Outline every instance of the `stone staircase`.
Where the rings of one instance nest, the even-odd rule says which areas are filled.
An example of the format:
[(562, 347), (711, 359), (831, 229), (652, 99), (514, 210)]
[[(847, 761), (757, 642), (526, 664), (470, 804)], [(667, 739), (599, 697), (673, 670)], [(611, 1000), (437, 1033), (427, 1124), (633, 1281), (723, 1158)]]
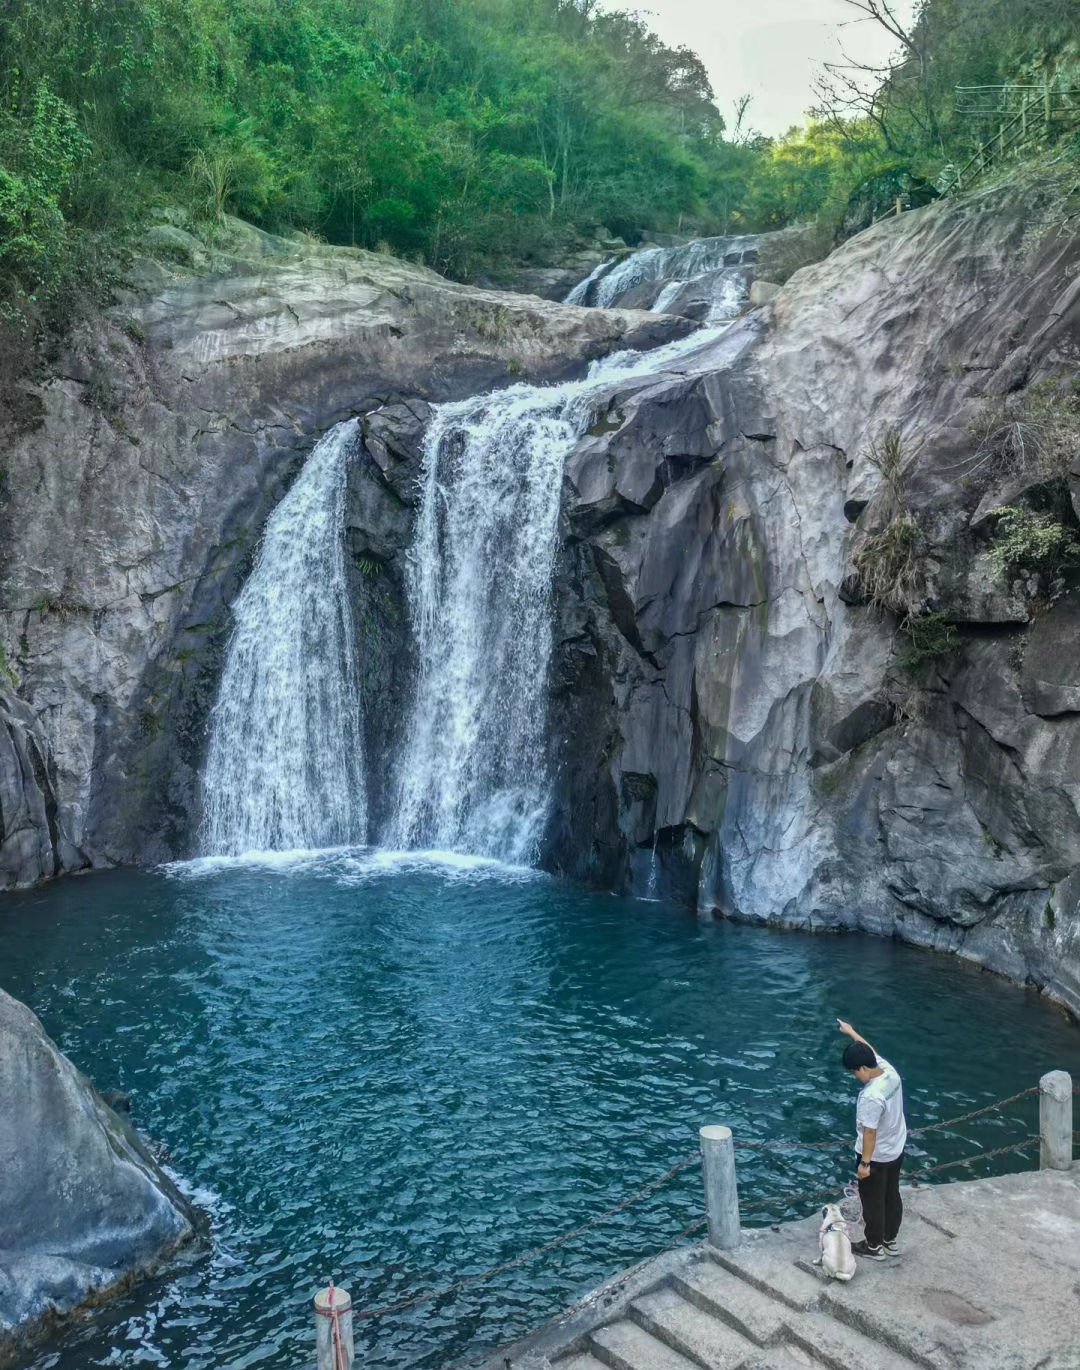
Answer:
[(820, 1214), (771, 1228), (743, 1230), (738, 1248), (722, 1251), (705, 1244), (675, 1248), (618, 1274), (548, 1324), (485, 1363), (484, 1370), (806, 1370), (1080, 1370), (1080, 1166), (1067, 1171), (1039, 1170), (988, 1179), (906, 1189), (901, 1259), (858, 1263), (850, 1284), (828, 1280), (812, 1262), (818, 1246)]
[(795, 1370), (808, 1367), (832, 1370), (907, 1370), (925, 1362), (908, 1358), (836, 1315), (843, 1311), (826, 1299), (830, 1284), (801, 1261), (762, 1262), (752, 1253), (720, 1253), (705, 1247), (689, 1263), (665, 1276), (661, 1284), (636, 1294), (613, 1319), (590, 1328), (570, 1353), (551, 1357), (552, 1370)]

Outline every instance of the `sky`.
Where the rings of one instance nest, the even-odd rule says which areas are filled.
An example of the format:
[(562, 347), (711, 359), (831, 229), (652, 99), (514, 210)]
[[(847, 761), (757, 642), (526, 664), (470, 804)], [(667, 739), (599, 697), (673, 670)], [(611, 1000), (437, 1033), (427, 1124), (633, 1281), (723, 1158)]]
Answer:
[[(638, 11), (669, 46), (689, 46), (703, 58), (709, 72), (719, 109), (731, 125), (733, 100), (747, 92), (754, 97), (748, 113), (748, 125), (766, 134), (778, 135), (795, 123), (802, 123), (806, 109), (815, 102), (812, 85), (823, 60), (841, 60), (839, 41), (853, 59), (882, 64), (896, 45), (873, 21), (863, 21), (858, 12), (842, 0), (637, 0), (605, 0), (605, 7)], [(912, 0), (898, 0), (894, 11), (907, 22), (911, 14)]]

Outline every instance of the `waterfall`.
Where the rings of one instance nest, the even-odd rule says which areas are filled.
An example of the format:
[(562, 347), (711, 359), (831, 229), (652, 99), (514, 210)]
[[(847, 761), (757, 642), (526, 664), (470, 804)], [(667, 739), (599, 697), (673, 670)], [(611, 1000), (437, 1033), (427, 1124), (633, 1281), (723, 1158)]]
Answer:
[(589, 275), (572, 288), (565, 298), (565, 303), (580, 305), (588, 305), (591, 288), (594, 282), (609, 272), (615, 265), (614, 259), (599, 263)]
[(713, 301), (709, 314), (710, 321), (732, 318), (746, 301), (749, 288), (749, 263), (755, 258), (757, 239), (752, 237), (734, 238), (721, 237), (698, 239), (677, 247), (643, 249), (619, 259), (601, 263), (568, 293), (565, 303), (606, 308), (617, 306), (622, 297), (639, 285), (662, 281), (663, 287), (651, 308), (655, 312), (661, 312), (672, 303), (682, 286), (707, 274), (718, 273), (710, 291)]
[(596, 398), (621, 379), (658, 372), (717, 337), (715, 332), (694, 335), (646, 354), (626, 352), (593, 364), (585, 380), (550, 387), (523, 386), (438, 407), (425, 439), (421, 500), (409, 573), (410, 608), (420, 664), (416, 692), (398, 772), (397, 806), (389, 838), (394, 847), (456, 849), (522, 864), (535, 859), (546, 813), (549, 783), (546, 754), (548, 671), (552, 648), (552, 591), (564, 458), (590, 422)]
[(682, 280), (673, 280), (666, 283), (651, 307), (651, 312), (664, 313), (673, 302), (685, 284)]
[(339, 425), (315, 446), (294, 485), (269, 518), (253, 572), (233, 607), (234, 625), (217, 699), (210, 717), (210, 740), (204, 787), (203, 850), (213, 856), (361, 843), (366, 835), (366, 809), (356, 650), (349, 600), (344, 543), (344, 506), (348, 455), (356, 439), (354, 421)]

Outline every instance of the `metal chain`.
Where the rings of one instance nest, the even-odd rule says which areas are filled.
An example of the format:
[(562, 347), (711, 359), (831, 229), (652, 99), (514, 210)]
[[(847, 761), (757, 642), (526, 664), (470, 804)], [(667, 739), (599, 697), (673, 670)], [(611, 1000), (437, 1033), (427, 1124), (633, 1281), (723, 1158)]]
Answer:
[(1039, 1086), (1033, 1086), (1005, 1099), (955, 1118), (913, 1129), (910, 1135), (919, 1135), (964, 1123), (1006, 1107), (1022, 1099), (1039, 1093)]
[(960, 1165), (970, 1164), (1025, 1149), (1040, 1142), (1040, 1135), (1032, 1134), (1019, 1142), (988, 1151), (978, 1153), (972, 1156), (925, 1168), (920, 1171), (911, 1173), (907, 1178), (917, 1180), (929, 1175)]
[[(902, 1172), (904, 1180), (917, 1181), (929, 1175), (962, 1165), (966, 1165), (1025, 1149), (1040, 1141), (1040, 1137), (1036, 1134), (1025, 1138), (1020, 1142), (960, 1159), (946, 1162), (914, 1172)], [(819, 1191), (779, 1196), (740, 1203), (740, 1211), (749, 1211), (775, 1205), (788, 1205), (811, 1201), (818, 1202), (827, 1198), (835, 1198), (836, 1190)]]
[[(1039, 1092), (1038, 1086), (1034, 1086), (1005, 1099), (956, 1117), (909, 1130), (908, 1136), (920, 1136), (930, 1132), (960, 1125), (1001, 1109)], [(759, 1150), (777, 1150), (800, 1149), (823, 1150), (850, 1147), (852, 1142), (845, 1140), (833, 1140), (814, 1142), (783, 1139), (778, 1141), (766, 1142), (738, 1140), (734, 1143), (737, 1148)]]

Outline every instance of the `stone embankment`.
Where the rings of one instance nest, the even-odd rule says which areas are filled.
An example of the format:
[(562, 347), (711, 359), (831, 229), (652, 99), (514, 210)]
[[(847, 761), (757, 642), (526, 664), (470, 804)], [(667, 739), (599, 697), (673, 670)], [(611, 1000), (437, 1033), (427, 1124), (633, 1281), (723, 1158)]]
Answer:
[(900, 1256), (881, 1263), (859, 1261), (855, 1278), (847, 1284), (827, 1280), (816, 1268), (818, 1218), (742, 1233), (742, 1243), (732, 1252), (701, 1245), (665, 1254), (612, 1280), (563, 1317), (489, 1362), (482, 1370), (913, 1370), (1075, 1370), (1080, 1364), (1080, 1305), (1075, 1294), (1080, 1262), (1080, 1178), (1076, 1171), (1043, 1171), (904, 1191), (905, 1213)]

